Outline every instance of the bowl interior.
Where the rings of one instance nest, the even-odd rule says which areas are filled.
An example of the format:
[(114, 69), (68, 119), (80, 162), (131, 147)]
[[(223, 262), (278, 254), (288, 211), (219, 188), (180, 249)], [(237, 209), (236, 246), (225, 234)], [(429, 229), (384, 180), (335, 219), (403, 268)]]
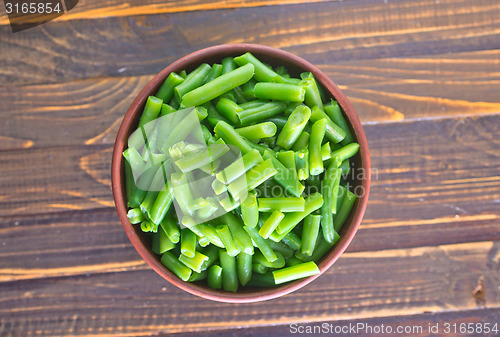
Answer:
[[(354, 110), (343, 94), (333, 82), (323, 73), (306, 61), (292, 54), (266, 46), (246, 44), (224, 45), (204, 49), (189, 55), (173, 63), (158, 74), (147, 84), (134, 101), (125, 116), (119, 131), (113, 155), (112, 171), (113, 189), (115, 201), (120, 218), (126, 232), (138, 252), (152, 268), (168, 281), (181, 288), (193, 294), (209, 299), (226, 302), (252, 302), (277, 297), (293, 291), (309, 283), (330, 267), (348, 246), (359, 226), (365, 211), (368, 196), (370, 177), (369, 172), (370, 166), (367, 142), (360, 122)], [(337, 100), (349, 125), (356, 142), (360, 143), (360, 150), (356, 156), (351, 159), (352, 172), (349, 178), (349, 182), (358, 198), (350, 215), (339, 234), (341, 238), (331, 250), (318, 263), (320, 274), (273, 288), (243, 288), (234, 293), (211, 289), (201, 283), (193, 283), (183, 282), (161, 264), (159, 256), (151, 252), (151, 236), (141, 231), (140, 227), (131, 225), (127, 218), (126, 196), (123, 169), (123, 158), (122, 153), (126, 149), (128, 137), (136, 129), (147, 97), (154, 94), (170, 72), (191, 71), (202, 63), (220, 63), (225, 56), (238, 56), (248, 51), (263, 62), (273, 66), (284, 65), (292, 77), (299, 77), (300, 73), (307, 71), (312, 72), (328, 98), (329, 96)]]

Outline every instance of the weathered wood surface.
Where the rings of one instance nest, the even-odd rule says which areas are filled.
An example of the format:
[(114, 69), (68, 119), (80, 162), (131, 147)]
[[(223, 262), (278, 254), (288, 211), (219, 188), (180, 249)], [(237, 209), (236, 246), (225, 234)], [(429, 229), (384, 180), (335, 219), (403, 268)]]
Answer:
[[(477, 335), (494, 337), (498, 334), (491, 332), (491, 327), (500, 315), (500, 309), (479, 309), (467, 311), (432, 313), (426, 313), (418, 315), (371, 318), (345, 321), (331, 321), (318, 323), (290, 325), (283, 325), (259, 327), (244, 329), (232, 329), (197, 332), (171, 334), (168, 336), (179, 337), (196, 337), (200, 336), (207, 337), (238, 337), (242, 336), (249, 337), (275, 337), (290, 336), (295, 330), (297, 335), (299, 331), (306, 331), (307, 327), (314, 329), (314, 325), (319, 326), (323, 329), (323, 334), (321, 332), (313, 334), (319, 336), (324, 335), (330, 331), (334, 331), (333, 336), (382, 336), (376, 331), (388, 331), (389, 326), (395, 335), (402, 335), (416, 337), (433, 337), (440, 336), (445, 337), (450, 336), (450, 331), (454, 331), (454, 323), (458, 327), (464, 323), (490, 323), (490, 333), (483, 333)], [(335, 329), (343, 329), (349, 333), (335, 333)], [(409, 329), (407, 333), (397, 333), (398, 329)], [(322, 325), (324, 323), (328, 325), (325, 329)], [(317, 329), (312, 331), (322, 331)]]
[(105, 18), (86, 20), (54, 21), (20, 34), (12, 34), (8, 25), (0, 26), (0, 49), (2, 53), (2, 67), (0, 71), (0, 83), (9, 85), (57, 82), (64, 82), (75, 79), (115, 76), (133, 76), (157, 73), (171, 62), (190, 52), (216, 44), (245, 42), (265, 44), (289, 51), (305, 58), (316, 65), (327, 65), (344, 61), (365, 60), (392, 57), (402, 57), (498, 49), (500, 45), (500, 2), (488, 0), (476, 0), (472, 7), (469, 1), (455, 0), (418, 0), (390, 1), (358, 0), (360, 1), (310, 3), (291, 5), (278, 5), (179, 13)]
[[(329, 65), (320, 66), (344, 91), (355, 108), (362, 122), (370, 123), (429, 118), (492, 114), (500, 112), (500, 97), (498, 93), (500, 70), (500, 54), (500, 50), (468, 52), (421, 57), (387, 58), (372, 60), (333, 62)], [(112, 144), (124, 114), (134, 98), (152, 76), (148, 76), (78, 80), (63, 83), (39, 85), (0, 86), (0, 114), (4, 122), (0, 125), (0, 149), (26, 148), (59, 145)]]
[[(82, 0), (73, 12), (51, 23), (13, 35), (0, 16), (0, 172), (0, 336), (134, 336), (178, 334), (206, 336), (214, 335), (287, 336), (289, 322), (365, 322), (373, 324), (421, 324), (451, 322), (491, 322), (500, 320), (500, 95), (500, 4), (496, 1), (427, 0), (375, 1), (217, 1), (156, 1)], [(240, 305), (221, 304), (197, 298), (166, 283), (144, 263), (128, 241), (114, 210), (110, 184), (111, 149), (122, 117), (135, 95), (155, 73), (180, 56), (215, 43), (258, 42), (291, 51), (319, 66), (343, 89), (364, 123), (372, 157), (372, 188), (366, 216), (352, 244), (330, 271), (300, 291), (269, 302)], [(472, 295), (482, 278), (485, 300), (480, 301)]]

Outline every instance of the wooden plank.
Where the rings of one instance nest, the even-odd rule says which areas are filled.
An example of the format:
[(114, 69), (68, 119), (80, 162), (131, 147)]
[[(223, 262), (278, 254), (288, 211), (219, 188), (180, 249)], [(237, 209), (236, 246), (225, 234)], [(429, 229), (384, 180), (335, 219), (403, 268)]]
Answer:
[[(456, 120), (433, 120), (373, 125), (367, 125), (366, 130), (371, 148), (373, 168), (373, 182), (367, 211), (359, 232), (347, 251), (358, 252), (496, 240), (500, 240), (500, 218), (498, 211), (500, 192), (498, 140), (500, 115)], [(106, 261), (118, 268), (132, 260), (136, 262), (139, 257), (129, 251), (130, 245), (125, 237), (113, 205), (109, 179), (111, 146), (90, 146), (45, 148), (3, 152), (1, 157), (4, 176), (0, 180), (0, 188), (3, 192), (0, 201), (0, 267), (12, 269), (21, 261), (26, 268), (48, 268), (48, 274), (41, 273), (39, 277), (60, 276), (67, 272), (57, 268), (87, 267), (71, 271), (77, 273), (87, 270), (100, 261), (101, 253), (107, 256)], [(4, 275), (4, 279), (21, 279), (37, 277), (28, 270), (15, 274)], [(59, 245), (54, 248), (54, 237)]]
[(73, 79), (114, 76), (131, 76), (157, 73), (174, 60), (196, 50), (216, 44), (246, 42), (258, 43), (284, 49), (303, 57), (316, 65), (326, 65), (346, 61), (462, 52), (495, 49), (500, 48), (500, 42), (498, 24), (500, 20), (500, 3), (487, 0), (477, 0), (473, 5), (464, 0), (429, 0), (389, 2), (363, 0), (348, 2), (331, 2), (204, 11), (198, 11), (165, 15), (145, 15), (87, 20), (55, 21), (25, 32), (21, 35), (11, 33), (8, 26), (0, 27), (0, 45), (3, 61), (0, 71), (0, 84), (23, 84), (65, 82)]
[[(371, 150), (372, 168), (372, 189), (366, 217), (375, 225), (390, 221), (399, 221), (453, 217), (497, 214), (500, 189), (499, 171), (500, 115), (491, 116), (367, 125), (365, 129)], [(0, 159), (3, 174), (0, 178), (0, 216), (48, 213), (72, 209), (84, 210), (113, 206), (109, 175), (112, 149), (111, 145), (90, 145), (23, 149), (2, 152)]]
[[(361, 253), (346, 253), (328, 272), (300, 291), (268, 302), (239, 305), (223, 304), (197, 298), (171, 286), (150, 270), (136, 270), (117, 272), (113, 269), (82, 275), (2, 283), (0, 301), (1, 329), (3, 336), (29, 336), (37, 334), (56, 336), (66, 335), (77, 336), (100, 336), (116, 332), (121, 336), (141, 336), (145, 335), (279, 324), (302, 323), (419, 314), (426, 312), (469, 310), (481, 307), (471, 295), (481, 277), (485, 291), (485, 305), (490, 308), (500, 308), (499, 273), (500, 241), (486, 242)], [(389, 265), (392, 272), (386, 272)]]
[[(489, 333), (478, 333), (478, 335), (495, 337), (496, 333), (491, 331), (491, 327), (500, 320), (500, 308), (487, 308), (474, 310), (432, 313), (387, 317), (368, 318), (359, 320), (339, 321), (331, 321), (312, 324), (302, 324), (294, 326), (286, 325), (281, 325), (241, 329), (221, 330), (171, 334), (167, 336), (178, 337), (195, 337), (199, 336), (208, 337), (237, 337), (243, 334), (247, 337), (280, 337), (289, 336), (294, 332), (298, 334), (302, 331), (316, 331), (316, 335), (325, 334), (331, 331), (338, 336), (381, 336), (375, 331), (383, 331), (385, 336), (389, 330), (396, 334), (417, 337), (449, 336), (456, 331), (460, 333), (460, 324), (474, 323), (474, 329), (478, 323), (481, 327), (489, 327)], [(481, 331), (479, 325), (475, 331)]]
[[(89, 19), (109, 17), (125, 17), (138, 15), (161, 14), (195, 11), (203, 11), (219, 9), (229, 9), (253, 7), (264, 6), (294, 4), (331, 1), (344, 1), (342, 0), (315, 0), (311, 1), (299, 0), (252, 0), (248, 1), (238, 0), (210, 0), (206, 1), (194, 0), (183, 1), (177, 0), (142, 0), (132, 0), (125, 3), (115, 0), (107, 0), (103, 1), (93, 0), (80, 0), (75, 8), (57, 20), (62, 21), (81, 19)], [(9, 22), (7, 17), (2, 10), (0, 17), (0, 25), (7, 25)]]
[[(491, 114), (500, 112), (500, 98), (496, 90), (500, 73), (500, 54), (500, 50), (468, 52), (424, 57), (396, 58), (340, 62), (319, 67), (342, 88), (354, 106), (363, 123), (446, 116)], [(124, 114), (135, 96), (149, 80), (150, 76), (80, 80), (64, 83), (40, 85), (8, 86), (0, 87), (0, 115), (3, 121), (0, 127), (0, 149), (26, 148), (34, 146), (42, 146), (92, 144), (109, 144), (113, 142)]]

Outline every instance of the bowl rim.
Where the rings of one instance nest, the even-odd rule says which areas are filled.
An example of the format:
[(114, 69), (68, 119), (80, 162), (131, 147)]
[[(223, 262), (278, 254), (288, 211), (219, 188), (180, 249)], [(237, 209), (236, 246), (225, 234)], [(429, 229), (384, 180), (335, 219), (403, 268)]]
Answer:
[[(179, 288), (194, 295), (219, 302), (236, 303), (247, 303), (268, 300), (288, 294), (305, 286), (321, 275), (335, 263), (351, 242), (360, 225), (366, 210), (370, 187), (371, 171), (368, 143), (361, 123), (354, 109), (337, 85), (325, 74), (315, 66), (302, 58), (283, 50), (263, 45), (243, 43), (216, 45), (193, 52), (175, 61), (162, 70), (148, 82), (135, 98), (124, 116), (118, 132), (113, 150), (111, 173), (113, 195), (116, 208), (123, 227), (129, 239), (137, 251), (147, 264), (164, 279)], [(160, 263), (153, 255), (151, 251), (144, 246), (127, 217), (127, 209), (124, 194), (124, 185), (121, 179), (123, 170), (123, 158), (122, 153), (125, 149), (127, 134), (134, 120), (136, 114), (145, 102), (148, 96), (152, 94), (172, 71), (179, 71), (193, 64), (201, 64), (204, 59), (231, 54), (240, 54), (246, 52), (267, 55), (274, 58), (284, 58), (287, 62), (311, 72), (315, 77), (328, 91), (335, 98), (347, 117), (360, 147), (361, 167), (367, 172), (361, 182), (363, 194), (357, 201), (351, 213), (352, 219), (348, 228), (344, 234), (329, 252), (324, 256), (319, 264), (320, 273), (309, 277), (297, 280), (276, 288), (265, 288), (254, 293), (233, 293), (205, 288), (193, 283), (184, 282)]]

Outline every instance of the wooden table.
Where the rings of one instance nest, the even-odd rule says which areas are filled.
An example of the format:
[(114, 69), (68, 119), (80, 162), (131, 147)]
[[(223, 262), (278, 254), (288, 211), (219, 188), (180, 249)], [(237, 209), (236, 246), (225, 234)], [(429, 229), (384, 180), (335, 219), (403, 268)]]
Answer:
[[(291, 334), (291, 323), (320, 325), (325, 321), (336, 326), (363, 323), (374, 326), (423, 326), (422, 333), (409, 333), (405, 336), (454, 336), (444, 331), (445, 324), (500, 322), (500, 2), (493, 0), (433, 0), (279, 1), (81, 0), (75, 9), (54, 21), (16, 34), (11, 33), (4, 9), (0, 4), (0, 57), (0, 336), (136, 336), (178, 333), (187, 336), (283, 336)], [(171, 286), (143, 262), (124, 233), (115, 210), (110, 185), (111, 150), (121, 119), (135, 95), (158, 71), (185, 54), (211, 45), (240, 42), (260, 43), (292, 52), (316, 64), (340, 86), (356, 109), (367, 133), (374, 173), (369, 205), (359, 232), (345, 254), (326, 274), (296, 293), (262, 303), (231, 305), (200, 299)], [(434, 334), (427, 329), (439, 323), (439, 332)], [(373, 335), (368, 331), (350, 335)]]

